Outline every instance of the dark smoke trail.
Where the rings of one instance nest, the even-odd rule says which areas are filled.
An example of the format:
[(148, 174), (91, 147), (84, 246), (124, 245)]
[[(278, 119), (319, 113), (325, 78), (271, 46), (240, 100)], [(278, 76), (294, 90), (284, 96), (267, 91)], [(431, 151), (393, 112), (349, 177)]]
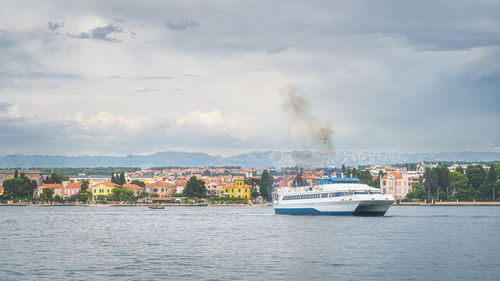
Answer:
[[(291, 86), (287, 86), (283, 91), (284, 96), (283, 109), (289, 119), (289, 125), (293, 135), (298, 135), (301, 145), (309, 152), (300, 153), (296, 158), (298, 166), (323, 166), (321, 155), (323, 154), (327, 155), (333, 152), (333, 129), (331, 124), (319, 121), (317, 117), (312, 112), (311, 107), (309, 102), (299, 90)], [(320, 152), (315, 154), (311, 151)]]

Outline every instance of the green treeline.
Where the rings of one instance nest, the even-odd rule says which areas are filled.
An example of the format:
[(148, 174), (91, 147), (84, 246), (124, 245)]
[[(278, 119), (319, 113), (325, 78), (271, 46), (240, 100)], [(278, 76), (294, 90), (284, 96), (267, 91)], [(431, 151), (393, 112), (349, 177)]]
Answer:
[(406, 198), (409, 200), (427, 200), (429, 203), (431, 200), (442, 201), (471, 201), (475, 200), (482, 201), (494, 201), (500, 196), (500, 164), (496, 166), (492, 164), (487, 172), (482, 166), (468, 166), (465, 170), (460, 167), (454, 172), (450, 172), (446, 165), (434, 168), (427, 168), (417, 184), (414, 184), (413, 191), (408, 193)]
[(37, 187), (37, 181), (28, 179), (22, 172), (19, 176), (16, 169), (15, 174), (15, 178), (3, 181), (4, 193), (0, 198), (0, 199), (9, 200), (15, 200), (17, 201), (25, 199), (31, 200), (33, 197), (33, 192)]

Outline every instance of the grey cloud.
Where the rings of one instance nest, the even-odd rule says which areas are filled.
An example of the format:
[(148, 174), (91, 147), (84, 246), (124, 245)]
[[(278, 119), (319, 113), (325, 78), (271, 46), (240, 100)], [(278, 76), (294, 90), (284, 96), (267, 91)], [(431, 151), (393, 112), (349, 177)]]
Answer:
[(104, 78), (110, 79), (114, 79), (133, 80), (169, 80), (173, 78), (169, 76), (145, 76), (131, 77), (127, 77), (115, 75), (111, 75), (109, 76), (105, 76)]
[(12, 105), (12, 104), (1, 102), (0, 103), (0, 112), (4, 112), (2, 113), (8, 112), (8, 110)]
[(280, 48), (273, 48), (266, 50), (266, 53), (272, 55), (272, 54), (276, 54), (284, 52), (289, 48), (283, 47)]
[(0, 79), (5, 78), (27, 79), (75, 79), (82, 78), (82, 76), (77, 74), (69, 73), (65, 73), (43, 72), (36, 72), (20, 73), (4, 72), (0, 72)]
[(195, 19), (189, 18), (183, 18), (183, 19), (176, 21), (167, 21), (166, 26), (170, 29), (176, 31), (183, 31), (187, 29), (188, 28), (194, 28), (199, 27), (199, 23)]
[(114, 33), (123, 33), (124, 31), (122, 27), (111, 24), (106, 25), (108, 26), (101, 27), (97, 27), (87, 33), (83, 32), (75, 37), (79, 38), (83, 38), (81, 39), (89, 38), (107, 41), (110, 42), (119, 42), (119, 40), (110, 37), (108, 36)]
[(149, 93), (154, 93), (163, 92), (165, 91), (161, 89), (147, 88), (143, 88), (145, 89), (140, 89), (135, 91), (135, 92), (140, 94)]
[(48, 28), (49, 30), (54, 32), (55, 31), (56, 31), (64, 26), (64, 23), (58, 24), (60, 23), (54, 22), (54, 23), (50, 21), (48, 23)]

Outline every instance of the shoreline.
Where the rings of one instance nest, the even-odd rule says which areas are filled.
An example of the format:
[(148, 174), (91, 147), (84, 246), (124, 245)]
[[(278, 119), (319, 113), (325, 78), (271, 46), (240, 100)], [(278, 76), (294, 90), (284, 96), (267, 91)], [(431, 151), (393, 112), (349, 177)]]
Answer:
[[(59, 204), (37, 203), (14, 203), (10, 204), (4, 203), (0, 203), (0, 206), (12, 206), (35, 207), (144, 207), (155, 206), (158, 204), (147, 204), (143, 203), (137, 204), (118, 204), (114, 203), (110, 204), (83, 204), (79, 203), (69, 204)], [(420, 202), (396, 202), (392, 205), (393, 207), (404, 206), (420, 206), (424, 207), (441, 206), (500, 206), (500, 201), (485, 201), (479, 202), (468, 201), (462, 202), (436, 202), (432, 203)], [(273, 205), (271, 203), (259, 204), (202, 204), (204, 203), (196, 204), (171, 203), (159, 204), (159, 206), (169, 207), (268, 207)]]
[(11, 206), (34, 207), (141, 207), (158, 206), (156, 205), (167, 207), (229, 207), (246, 207), (244, 206), (253, 207), (267, 207), (272, 205), (270, 203), (262, 204), (188, 204), (176, 203), (154, 204), (82, 204), (78, 203), (72, 204), (58, 204), (36, 203), (14, 203), (10, 204), (4, 203), (0, 203), (0, 207), (3, 206)]
[(396, 202), (392, 205), (395, 206), (446, 206), (500, 206), (500, 202), (498, 201), (475, 201), (477, 202), (471, 201), (466, 201), (460, 202), (453, 201), (455, 202), (451, 202), (445, 201), (447, 202), (436, 202), (432, 203), (420, 202)]

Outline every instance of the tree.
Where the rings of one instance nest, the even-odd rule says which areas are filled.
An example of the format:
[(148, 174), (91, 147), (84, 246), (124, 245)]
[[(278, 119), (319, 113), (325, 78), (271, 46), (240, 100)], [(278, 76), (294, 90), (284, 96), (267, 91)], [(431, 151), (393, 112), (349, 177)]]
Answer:
[(26, 177), (20, 177), (7, 180), (3, 181), (4, 192), (5, 193), (1, 196), (7, 199), (16, 199), (14, 198), (30, 200), (32, 199), (34, 189), (37, 187), (37, 183), (35, 180), (31, 181)]
[(85, 191), (83, 192), (87, 191), (87, 188), (88, 190), (90, 184), (88, 180), (84, 180), (82, 183), (81, 187), (81, 191)]
[(480, 166), (468, 166), (465, 173), (467, 177), (468, 178), (470, 199), (480, 199), (488, 195), (484, 194), (485, 193), (484, 186), (481, 186), (485, 179), (485, 174), (486, 176), (484, 169)]
[(146, 185), (144, 182), (136, 179), (132, 181), (131, 184), (134, 184), (140, 186), (144, 188)]
[(86, 191), (80, 190), (78, 193), (77, 198), (79, 202), (87, 202), (92, 195), (91, 194), (91, 193)]
[(449, 170), (446, 165), (444, 165), (437, 168), (436, 169), (438, 180), (438, 192), (437, 190), (438, 200), (443, 199), (442, 196), (439, 196), (441, 190), (447, 192), (444, 194), (446, 198), (447, 201), (448, 197), (448, 193), (449, 194), (448, 190), (450, 177), (449, 176)]
[(425, 200), (426, 196), (426, 193), (424, 188), (422, 184), (420, 183), (415, 183), (411, 192), (408, 192), (406, 196), (406, 199), (411, 200)]
[(426, 168), (424, 173), (423, 178), (424, 187), (427, 192), (427, 200), (430, 202), (435, 195), (437, 195), (438, 186), (439, 182), (439, 177), (435, 170), (430, 168)]
[(122, 185), (126, 183), (124, 172), (121, 172), (120, 175), (119, 179), (119, 183), (117, 184)]
[(463, 174), (457, 171), (455, 172), (450, 173), (450, 185), (449, 183), (450, 192), (457, 194), (457, 199), (462, 200), (469, 200), (469, 193), (467, 188), (468, 186), (468, 181), (467, 176), (466, 178)]
[(19, 177), (18, 174), (18, 170), (16, 169), (14, 174), (14, 178), (18, 178)]
[(78, 195), (76, 194), (75, 194), (71, 196), (66, 200), (69, 202), (74, 202), (78, 199)]
[(491, 164), (490, 169), (487, 175), (486, 181), (488, 192), (491, 191), (492, 199), (494, 201), (496, 200), (495, 195), (496, 186), (495, 185), (498, 177), (496, 172), (495, 167), (493, 164)]
[(124, 201), (128, 202), (136, 200), (135, 199), (134, 194), (132, 190), (122, 188), (118, 187), (114, 187), (110, 196), (111, 201)]
[(63, 203), (64, 201), (64, 199), (58, 195), (55, 195), (54, 197), (54, 201), (58, 203)]
[(205, 183), (203, 180), (199, 180), (195, 177), (197, 176), (192, 176), (188, 181), (186, 184), (186, 187), (183, 192), (184, 196), (189, 197), (207, 198), (206, 197), (206, 190)]
[(44, 182), (49, 183), (62, 183), (62, 181), (69, 181), (69, 176), (65, 174), (62, 174), (52, 173), (51, 176), (47, 177), (46, 181)]
[(49, 188), (44, 188), (40, 197), (41, 197), (42, 201), (47, 201), (45, 202), (51, 201), (53, 200), (54, 190), (55, 189)]
[(261, 176), (260, 185), (260, 192), (262, 196), (265, 200), (270, 201), (272, 200), (272, 195), (274, 179), (271, 175), (270, 177), (268, 170), (264, 170)]

